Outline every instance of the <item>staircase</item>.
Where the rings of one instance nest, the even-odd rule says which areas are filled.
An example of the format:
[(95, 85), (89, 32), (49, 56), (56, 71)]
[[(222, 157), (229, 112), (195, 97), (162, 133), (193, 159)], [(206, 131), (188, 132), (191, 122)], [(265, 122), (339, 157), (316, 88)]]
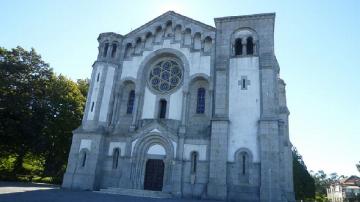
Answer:
[(134, 189), (128, 189), (111, 187), (110, 188), (102, 189), (99, 190), (101, 191), (95, 191), (98, 193), (115, 194), (131, 196), (140, 197), (159, 198), (172, 198), (172, 196), (171, 194), (159, 191), (144, 190)]

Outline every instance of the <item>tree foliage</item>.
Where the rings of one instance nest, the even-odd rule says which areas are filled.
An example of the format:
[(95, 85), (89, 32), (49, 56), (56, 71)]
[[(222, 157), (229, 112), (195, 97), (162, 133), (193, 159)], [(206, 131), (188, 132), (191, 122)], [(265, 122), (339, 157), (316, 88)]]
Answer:
[(12, 168), (12, 174), (22, 174), (26, 173), (24, 166), (24, 158), (29, 159), (29, 155), (38, 162), (37, 167), (42, 166), (43, 174), (47, 175), (60, 177), (65, 167), (71, 141), (71, 131), (80, 125), (88, 87), (88, 80), (80, 80), (76, 83), (62, 75), (56, 76), (48, 64), (44, 62), (34, 49), (27, 51), (20, 47), (9, 50), (0, 47), (0, 152), (0, 156), (4, 162), (13, 162), (14, 166), (6, 166)]
[(314, 180), (310, 174), (307, 170), (307, 168), (303, 160), (301, 155), (298, 152), (296, 148), (293, 148), (293, 167), (294, 185), (295, 197), (297, 200), (301, 200), (310, 201), (310, 200), (315, 198), (315, 184)]
[(357, 168), (360, 173), (360, 160), (358, 164), (356, 164), (356, 166)]

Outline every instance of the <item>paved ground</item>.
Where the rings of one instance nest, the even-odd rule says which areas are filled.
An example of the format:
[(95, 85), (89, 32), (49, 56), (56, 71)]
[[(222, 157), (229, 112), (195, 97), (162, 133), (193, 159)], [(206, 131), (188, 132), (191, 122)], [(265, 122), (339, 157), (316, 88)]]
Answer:
[[(58, 187), (44, 184), (23, 183), (17, 182), (0, 182), (0, 202), (156, 202), (199, 202), (198, 200), (164, 199), (143, 198), (126, 196), (114, 195), (97, 193), (88, 191), (83, 191), (65, 190)], [(213, 201), (205, 201), (208, 202), (215, 202)]]

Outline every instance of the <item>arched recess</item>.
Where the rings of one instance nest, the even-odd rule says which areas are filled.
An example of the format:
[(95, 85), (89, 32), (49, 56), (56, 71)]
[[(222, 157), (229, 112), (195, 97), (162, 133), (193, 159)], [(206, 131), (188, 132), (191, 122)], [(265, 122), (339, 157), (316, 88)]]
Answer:
[(116, 58), (118, 54), (119, 50), (118, 51), (119, 43), (118, 41), (113, 41), (111, 47), (111, 58)]
[(173, 22), (169, 21), (166, 23), (165, 32), (165, 37), (172, 37), (173, 35), (173, 30), (172, 23)]
[(192, 42), (191, 30), (190, 28), (186, 28), (184, 32), (184, 40), (183, 44), (186, 46), (191, 46)]
[[(250, 28), (244, 27), (245, 28), (241, 28), (234, 31), (231, 36), (231, 41), (230, 45), (231, 53), (232, 56), (243, 56), (247, 55), (247, 48), (246, 46), (247, 40), (250, 36), (251, 37), (253, 42), (253, 54), (249, 54), (252, 55), (257, 55), (258, 39), (258, 35), (256, 31)], [(242, 45), (242, 49), (241, 50), (238, 48), (241, 48), (236, 46), (240, 44)]]
[(233, 176), (239, 180), (237, 180), (239, 184), (248, 184), (252, 173), (253, 163), (253, 157), (252, 153), (249, 149), (245, 148), (239, 148), (235, 153), (235, 159), (234, 157), (235, 163), (235, 170), (238, 171), (234, 173), (238, 176)]
[(146, 35), (145, 40), (145, 48), (150, 49), (152, 47), (154, 38), (153, 34), (150, 32), (149, 31)]
[(175, 29), (174, 33), (175, 31), (175, 38), (174, 36), (175, 41), (181, 41), (182, 35), (182, 27), (179, 23), (178, 25), (176, 25)]
[(142, 44), (143, 45), (142, 41), (140, 37), (138, 37), (136, 41), (134, 53), (137, 54), (141, 54), (143, 46), (142, 48)]
[(131, 125), (132, 121), (133, 115), (135, 112), (135, 108), (134, 106), (136, 101), (136, 97), (132, 97), (134, 98), (133, 103), (133, 108), (131, 113), (130, 114), (128, 110), (129, 106), (129, 102), (131, 98), (132, 90), (135, 94), (136, 92), (136, 80), (133, 78), (128, 77), (123, 79), (120, 81), (119, 90), (120, 88), (119, 93), (117, 96), (115, 108), (115, 112), (113, 115), (113, 122), (118, 124), (117, 125), (118, 129), (122, 131), (126, 131), (128, 130), (128, 126)]
[(155, 35), (155, 43), (160, 43), (162, 40), (163, 34), (163, 30), (161, 26), (159, 26), (156, 28)]
[(133, 188), (138, 189), (143, 189), (144, 187), (145, 168), (147, 160), (153, 158), (153, 156), (149, 155), (148, 156), (148, 152), (151, 147), (155, 145), (159, 145), (165, 149), (166, 154), (162, 156), (164, 163), (165, 167), (164, 171), (163, 186), (163, 191), (171, 191), (172, 184), (172, 162), (174, 159), (175, 151), (172, 142), (168, 138), (163, 135), (159, 133), (151, 133), (139, 139), (136, 143), (132, 152), (132, 158), (133, 160), (132, 165), (131, 180), (133, 184)]
[(103, 58), (106, 58), (107, 57), (109, 50), (108, 52), (110, 45), (110, 44), (108, 40), (107, 40), (104, 42), (103, 43), (101, 47), (101, 50), (100, 51)]
[(201, 48), (201, 35), (199, 32), (195, 33), (194, 38), (194, 40), (193, 49), (198, 50), (202, 49)]
[[(210, 86), (209, 76), (202, 74), (195, 74), (191, 79), (189, 83), (189, 107), (187, 115), (187, 124), (189, 128), (187, 135), (197, 137), (197, 136), (202, 137), (207, 137), (210, 132), (210, 122), (212, 110), (211, 108), (212, 98), (212, 94)], [(199, 89), (205, 90), (204, 98), (205, 98), (204, 105), (204, 111), (198, 110), (199, 106), (199, 99), (204, 99), (199, 97)]]
[(185, 55), (181, 52), (175, 49), (168, 48), (164, 48), (154, 51), (146, 56), (139, 66), (136, 83), (137, 83), (135, 91), (139, 93), (139, 97), (138, 110), (137, 116), (138, 115), (136, 119), (139, 120), (142, 114), (144, 99), (145, 88), (147, 88), (148, 74), (149, 68), (151, 68), (151, 64), (152, 64), (159, 59), (166, 57), (174, 58), (180, 62), (183, 69), (183, 78), (182, 85), (177, 91), (181, 89), (186, 92), (188, 91), (189, 71), (190, 73), (189, 67), (189, 63)]
[(131, 43), (127, 43), (124, 54), (124, 58), (126, 59), (130, 59), (133, 53), (133, 47)]
[(205, 38), (203, 42), (204, 46), (203, 44), (203, 49), (204, 53), (209, 53), (211, 51), (212, 47), (212, 38), (209, 36), (205, 37)]

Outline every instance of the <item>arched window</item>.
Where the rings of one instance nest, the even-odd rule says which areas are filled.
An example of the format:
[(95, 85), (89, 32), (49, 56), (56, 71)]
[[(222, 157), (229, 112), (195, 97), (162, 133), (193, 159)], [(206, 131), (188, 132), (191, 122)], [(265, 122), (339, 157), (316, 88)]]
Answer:
[(117, 44), (113, 43), (112, 46), (112, 48), (111, 57), (114, 58), (116, 54), (117, 48)]
[(234, 46), (235, 52), (235, 56), (241, 55), (243, 54), (242, 51), (242, 40), (241, 38), (237, 38), (235, 41), (235, 48)]
[(199, 114), (203, 114), (205, 111), (205, 89), (203, 88), (198, 88), (197, 97), (197, 102), (196, 113)]
[(247, 39), (246, 50), (247, 55), (253, 55), (254, 53), (254, 46), (253, 39), (252, 37), (248, 37)]
[(109, 47), (109, 43), (105, 43), (103, 54), (103, 57), (106, 57), (107, 55), (108, 49)]
[(85, 167), (87, 155), (86, 151), (81, 152), (83, 153), (82, 157), (81, 166), (84, 167)]
[(127, 107), (127, 114), (132, 114), (133, 110), (134, 103), (135, 99), (135, 91), (133, 90), (132, 89), (129, 93)]
[(113, 167), (112, 165), (113, 169), (114, 169), (118, 168), (118, 164), (120, 152), (119, 148), (115, 148), (117, 149), (114, 149), (113, 154)]
[(245, 175), (246, 171), (246, 156), (244, 153), (242, 156), (242, 175)]
[(161, 101), (160, 99), (159, 114), (159, 118), (161, 119), (166, 117), (166, 115), (167, 101), (163, 99)]
[(191, 155), (191, 173), (194, 174), (195, 174), (197, 169), (198, 153), (196, 152), (192, 152)]

